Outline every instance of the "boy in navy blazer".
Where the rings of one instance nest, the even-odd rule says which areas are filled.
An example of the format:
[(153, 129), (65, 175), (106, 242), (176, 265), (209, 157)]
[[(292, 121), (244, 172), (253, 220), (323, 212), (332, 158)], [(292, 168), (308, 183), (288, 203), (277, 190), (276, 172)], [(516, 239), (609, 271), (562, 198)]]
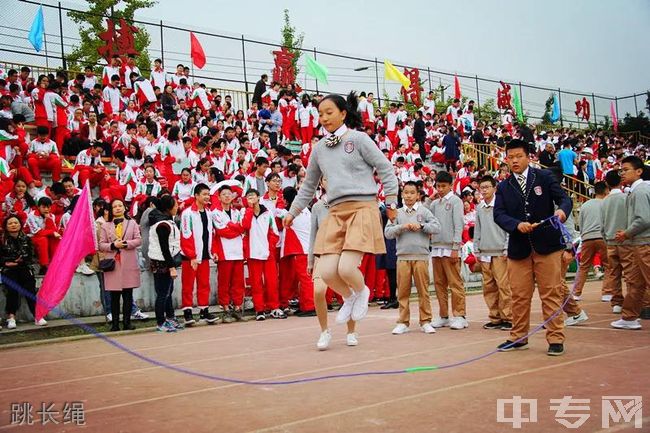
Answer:
[[(508, 272), (512, 293), (512, 310), (513, 324), (509, 339), (497, 347), (502, 351), (528, 349), (528, 340), (516, 341), (527, 335), (530, 327), (530, 312), (532, 296), (536, 282), (542, 302), (542, 309), (544, 320), (549, 319), (556, 311), (560, 310), (563, 302), (560, 270), (561, 256), (565, 246), (560, 230), (555, 228), (548, 222), (541, 222), (556, 214), (562, 223), (572, 210), (572, 203), (556, 179), (550, 172), (529, 166), (528, 145), (521, 140), (513, 139), (506, 146), (507, 157), (511, 172), (510, 176), (499, 184), (497, 188), (494, 210), (494, 220), (501, 228), (509, 233), (508, 254)], [(563, 314), (559, 314), (546, 324), (546, 337), (549, 344), (548, 355), (557, 356), (564, 354), (564, 323)]]

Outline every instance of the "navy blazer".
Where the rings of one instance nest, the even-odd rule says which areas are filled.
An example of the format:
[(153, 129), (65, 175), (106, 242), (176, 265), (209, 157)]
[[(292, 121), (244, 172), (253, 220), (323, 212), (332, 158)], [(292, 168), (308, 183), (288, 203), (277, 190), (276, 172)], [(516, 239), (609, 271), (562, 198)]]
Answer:
[(534, 251), (540, 254), (548, 254), (565, 249), (565, 244), (559, 229), (555, 229), (548, 222), (539, 226), (532, 232), (528, 234), (521, 233), (516, 227), (522, 222), (537, 223), (553, 215), (557, 205), (568, 217), (572, 209), (572, 202), (560, 185), (555, 177), (550, 171), (529, 167), (527, 178), (526, 193), (522, 191), (518, 182), (514, 175), (500, 182), (497, 187), (494, 210), (494, 221), (504, 230), (509, 233), (508, 257), (512, 259), (523, 259), (529, 256)]

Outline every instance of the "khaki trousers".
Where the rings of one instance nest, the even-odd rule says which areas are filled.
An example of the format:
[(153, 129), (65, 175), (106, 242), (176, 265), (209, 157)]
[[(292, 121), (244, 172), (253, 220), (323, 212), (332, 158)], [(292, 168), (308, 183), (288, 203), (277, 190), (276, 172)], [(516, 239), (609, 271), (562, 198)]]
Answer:
[(572, 258), (565, 258), (565, 254), (562, 254), (561, 263), (561, 268), (560, 270), (561, 274), (562, 292), (562, 303), (564, 303), (563, 311), (569, 316), (576, 316), (580, 314), (582, 310), (575, 299), (570, 294), (570, 290), (567, 283), (566, 278), (567, 271), (570, 264), (573, 260)]
[(485, 301), (489, 310), (489, 318), (492, 323), (512, 322), (511, 299), (511, 291), (508, 279), (507, 266), (507, 258), (503, 256), (493, 256), (490, 263), (480, 262), (483, 279), (483, 293)]
[[(579, 268), (576, 276), (577, 280), (575, 291), (575, 295), (581, 295), (585, 283), (587, 278), (588, 272), (593, 263), (594, 258), (597, 253), (600, 253), (602, 266), (607, 274), (609, 266), (607, 258), (607, 246), (604, 240), (600, 239), (594, 239), (592, 240), (587, 240), (582, 242), (580, 257)], [(603, 280), (602, 294), (613, 294), (611, 287), (605, 287), (606, 280)]]
[[(538, 287), (539, 295), (542, 302), (542, 313), (545, 321), (560, 309), (563, 301), (562, 295), (563, 291), (560, 272), (562, 250), (545, 255), (534, 252), (527, 258), (519, 260), (508, 259), (508, 272), (512, 294), (512, 305), (513, 327), (510, 334), (512, 341), (518, 340), (528, 334), (530, 325), (531, 302), (536, 282)], [(562, 314), (558, 314), (546, 324), (546, 338), (549, 344), (563, 343), (565, 339), (564, 331), (564, 318)]]
[(623, 271), (623, 261), (630, 261), (629, 253), (617, 245), (609, 245), (607, 248), (607, 255), (608, 267), (605, 273), (603, 286), (610, 288), (612, 296), (611, 305), (614, 306), (622, 306), (624, 298), (622, 288), (622, 278), (625, 278), (627, 283), (627, 276), (624, 276)]
[(439, 305), (439, 313), (441, 318), (449, 318), (448, 307), (448, 288), (451, 289), (451, 295), (452, 313), (454, 317), (463, 317), (466, 315), (464, 283), (460, 274), (460, 258), (442, 257), (433, 257), (432, 261), (433, 265), (434, 281), (435, 290)]
[(626, 278), (627, 290), (623, 303), (622, 316), (623, 320), (635, 320), (639, 317), (647, 289), (650, 284), (650, 245), (640, 245), (626, 246), (620, 248), (622, 248), (631, 259), (627, 264), (627, 270), (625, 265), (623, 265), (623, 274), (629, 274), (630, 279)]
[(412, 285), (412, 281), (414, 280), (418, 295), (419, 311), (419, 321), (420, 325), (431, 322), (432, 316), (432, 312), (431, 301), (428, 289), (429, 284), (428, 261), (424, 260), (397, 260), (397, 278), (399, 310), (399, 317), (397, 323), (410, 324), (410, 307), (409, 303)]

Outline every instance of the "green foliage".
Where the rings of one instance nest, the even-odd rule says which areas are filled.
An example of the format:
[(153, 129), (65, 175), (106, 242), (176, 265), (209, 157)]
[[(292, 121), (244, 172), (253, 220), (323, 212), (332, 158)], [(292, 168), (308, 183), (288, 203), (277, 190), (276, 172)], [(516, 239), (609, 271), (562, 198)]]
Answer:
[(544, 113), (541, 120), (542, 120), (542, 125), (547, 128), (552, 128), (551, 115), (554, 98), (552, 92), (547, 100), (546, 99)]
[(626, 113), (625, 117), (622, 120), (619, 125), (619, 132), (628, 132), (639, 131), (641, 135), (650, 135), (650, 120), (641, 110), (637, 116), (633, 116), (629, 113)]
[(304, 38), (304, 32), (298, 33), (295, 27), (291, 25), (288, 9), (284, 9), (284, 25), (281, 30), (282, 40), (282, 45), (286, 47), (294, 56), (292, 62), (296, 77), (298, 77), (300, 70), (299, 72), (298, 62), (302, 54), (302, 50), (301, 50)]
[(494, 98), (489, 98), (481, 104), (475, 104), (475, 113), (477, 121), (480, 121), (487, 124), (494, 122), (500, 122), (500, 113), (496, 106), (496, 102)]
[[(133, 24), (134, 14), (137, 10), (153, 7), (158, 0), (87, 0), (88, 10), (83, 12), (77, 11), (68, 11), (68, 15), (79, 27), (80, 44), (67, 56), (68, 70), (81, 70), (86, 65), (96, 65), (102, 61), (97, 49), (104, 45), (104, 41), (99, 38), (99, 34), (106, 30), (107, 16), (111, 16), (116, 23), (122, 18)], [(135, 48), (140, 53), (136, 60), (137, 66), (142, 70), (150, 70), (151, 63), (147, 48), (150, 42), (150, 36), (144, 27), (136, 25), (139, 31), (134, 34)], [(124, 4), (124, 9), (117, 9)]]

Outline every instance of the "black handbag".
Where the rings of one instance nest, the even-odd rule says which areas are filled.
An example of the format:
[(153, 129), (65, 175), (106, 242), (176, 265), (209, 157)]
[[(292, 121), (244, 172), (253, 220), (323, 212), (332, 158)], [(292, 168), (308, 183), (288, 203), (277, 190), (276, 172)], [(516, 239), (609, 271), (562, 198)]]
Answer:
[(176, 268), (180, 268), (182, 264), (183, 257), (181, 253), (178, 253), (173, 257), (174, 265)]
[(105, 272), (109, 272), (114, 270), (116, 265), (116, 262), (114, 258), (109, 258), (107, 259), (101, 259), (99, 262), (98, 267), (100, 271)]

